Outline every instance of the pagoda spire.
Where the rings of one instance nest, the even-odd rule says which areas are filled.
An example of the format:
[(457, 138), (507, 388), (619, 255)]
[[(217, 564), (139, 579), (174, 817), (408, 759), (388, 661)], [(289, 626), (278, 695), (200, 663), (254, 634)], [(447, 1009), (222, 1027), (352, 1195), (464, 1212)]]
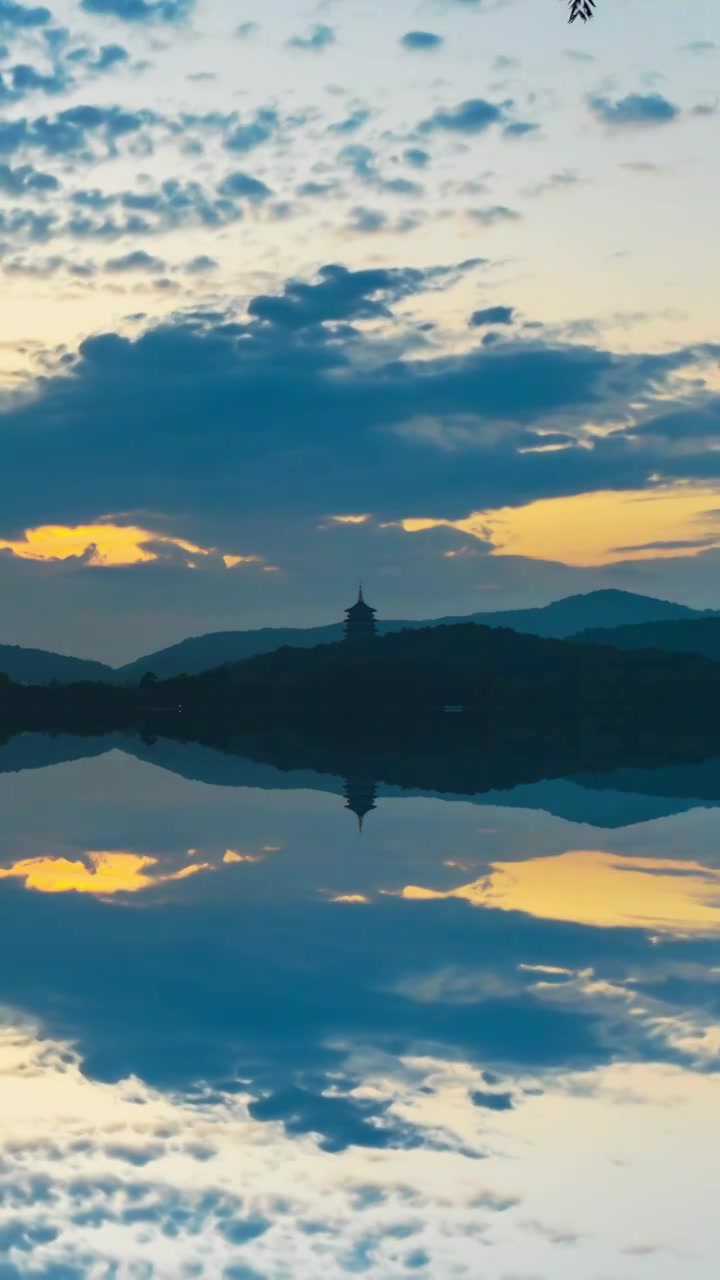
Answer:
[(362, 580), (360, 580), (359, 583), (358, 602), (363, 603), (363, 597)]

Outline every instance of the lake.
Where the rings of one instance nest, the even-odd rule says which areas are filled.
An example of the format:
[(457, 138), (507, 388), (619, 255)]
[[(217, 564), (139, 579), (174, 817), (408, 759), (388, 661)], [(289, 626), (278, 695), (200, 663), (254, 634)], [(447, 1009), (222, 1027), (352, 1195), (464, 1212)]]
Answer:
[(349, 1276), (499, 1280), (717, 1280), (720, 1225), (713, 1198), (720, 1174), (720, 761), (539, 781), (475, 795), (433, 794), (379, 783), (366, 764), (352, 775), (289, 770), (193, 744), (125, 738), (52, 738), (27, 734), (0, 747), (0, 1280), (165, 1280), (201, 1276), (234, 1280), (340, 1280)]

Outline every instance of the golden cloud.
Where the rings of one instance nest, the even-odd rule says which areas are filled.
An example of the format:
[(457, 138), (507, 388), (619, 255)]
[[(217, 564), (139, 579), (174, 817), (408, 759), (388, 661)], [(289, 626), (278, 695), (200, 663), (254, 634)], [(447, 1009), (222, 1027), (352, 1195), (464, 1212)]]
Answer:
[(21, 860), (8, 868), (0, 869), (0, 879), (17, 878), (23, 880), (26, 888), (46, 893), (79, 892), (103, 897), (121, 893), (134, 893), (147, 888), (185, 879), (200, 872), (213, 869), (210, 863), (198, 863), (174, 872), (157, 871), (149, 875), (150, 869), (158, 867), (158, 859), (152, 856), (118, 851), (89, 851), (86, 862), (46, 856)]

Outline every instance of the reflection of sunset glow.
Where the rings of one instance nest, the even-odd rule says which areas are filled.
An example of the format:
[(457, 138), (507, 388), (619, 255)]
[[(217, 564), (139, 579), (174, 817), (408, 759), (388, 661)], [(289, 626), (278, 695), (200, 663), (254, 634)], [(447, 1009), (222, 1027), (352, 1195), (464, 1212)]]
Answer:
[[(24, 538), (19, 540), (0, 540), (0, 550), (7, 550), (24, 559), (43, 561), (82, 557), (87, 564), (95, 566), (125, 566), (156, 561), (164, 548), (184, 551), (190, 556), (206, 557), (212, 554), (212, 549), (199, 547), (185, 540), (155, 533), (136, 526), (122, 526), (108, 523), (71, 527), (48, 525), (26, 530)], [(258, 563), (260, 558), (255, 556), (223, 555), (222, 560), (227, 568), (233, 568), (242, 563)]]
[(691, 555), (709, 547), (720, 546), (720, 492), (710, 487), (678, 485), (646, 492), (597, 492), (537, 501), (522, 507), (478, 511), (459, 521), (425, 518), (404, 519), (401, 523), (406, 532), (415, 533), (442, 525), (493, 544), (493, 555), (513, 555), (583, 566), (601, 565), (620, 560), (636, 560)]
[(538, 917), (602, 927), (650, 928), (662, 932), (706, 934), (720, 932), (720, 871), (694, 862), (620, 856), (597, 850), (580, 850), (518, 863), (494, 863), (488, 876), (444, 893), (420, 886), (407, 886), (400, 895), (409, 899), (463, 899), (474, 905), (509, 911), (519, 911)]
[(88, 864), (63, 858), (40, 857), (21, 860), (9, 868), (0, 869), (0, 879), (14, 878), (23, 879), (27, 888), (47, 893), (78, 892), (106, 896), (118, 893), (133, 893), (146, 888), (185, 879), (200, 871), (212, 869), (209, 863), (195, 864), (173, 873), (148, 875), (149, 870), (159, 864), (155, 857), (124, 852), (96, 852), (87, 853)]

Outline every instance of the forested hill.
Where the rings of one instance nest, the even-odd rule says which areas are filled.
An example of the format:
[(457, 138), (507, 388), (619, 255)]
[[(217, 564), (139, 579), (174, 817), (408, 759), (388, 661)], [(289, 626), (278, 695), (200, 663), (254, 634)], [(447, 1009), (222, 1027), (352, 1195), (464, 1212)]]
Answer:
[(237, 725), (248, 718), (259, 724), (333, 722), (344, 725), (351, 735), (372, 719), (390, 722), (442, 714), (447, 705), (463, 706), (463, 715), (490, 735), (544, 732), (559, 736), (589, 727), (615, 732), (660, 731), (713, 728), (720, 723), (720, 664), (701, 657), (660, 652), (637, 652), (522, 635), (515, 631), (465, 624), (402, 631), (377, 638), (362, 652), (340, 642), (311, 649), (286, 648), (203, 674), (159, 681), (147, 675), (137, 687), (98, 683), (26, 688), (0, 681), (0, 710), (9, 724), (25, 719), (28, 727), (90, 723), (110, 729), (137, 723), (139, 719), (182, 711), (183, 721)]
[(701, 655), (713, 660), (720, 660), (720, 617), (711, 616), (692, 620), (660, 621), (610, 628), (586, 629), (573, 638), (579, 643), (601, 644), (627, 650), (662, 650), (668, 652)]
[(84, 680), (111, 680), (114, 676), (114, 669), (103, 663), (55, 653), (43, 650), (13, 645), (0, 645), (0, 672), (6, 673), (15, 681), (26, 684), (45, 683), (55, 680), (66, 683)]

